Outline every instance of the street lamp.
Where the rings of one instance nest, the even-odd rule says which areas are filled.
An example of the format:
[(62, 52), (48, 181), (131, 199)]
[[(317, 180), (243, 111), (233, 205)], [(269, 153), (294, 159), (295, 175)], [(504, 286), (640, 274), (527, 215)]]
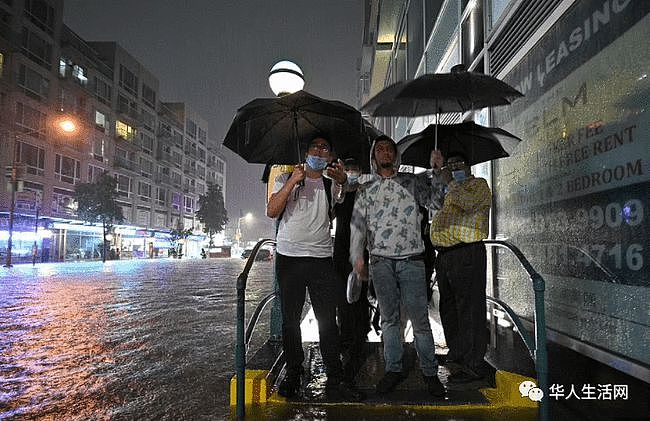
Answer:
[(271, 68), (268, 79), (270, 87), (276, 96), (281, 96), (293, 93), (303, 89), (305, 83), (303, 73), (299, 66), (291, 61), (284, 60), (277, 63)]
[[(241, 229), (241, 225), (242, 221), (248, 223), (252, 221), (253, 217), (252, 213), (248, 212), (245, 216), (241, 216), (238, 218), (237, 227), (236, 237), (237, 243), (238, 248), (241, 248), (241, 236), (242, 238)], [(240, 211), (240, 216), (242, 213), (240, 209)]]
[[(12, 159), (12, 165), (6, 169), (10, 172), (10, 181), (11, 191), (9, 211), (9, 234), (7, 244), (7, 254), (4, 266), (8, 268), (12, 267), (13, 226), (15, 210), (15, 198), (19, 183), (19, 177), (23, 175), (22, 172), (23, 167), (18, 160), (17, 153), (15, 149), (18, 136), (13, 130), (14, 140)], [(71, 135), (78, 132), (78, 125), (74, 119), (67, 116), (63, 116), (55, 122), (54, 126), (61, 134)], [(38, 129), (25, 132), (21, 132), (22, 135), (37, 135), (42, 133), (42, 129)], [(39, 210), (37, 207), (36, 214), (36, 220), (35, 235), (38, 231), (38, 214)], [(33, 264), (35, 264), (35, 253), (33, 250)]]

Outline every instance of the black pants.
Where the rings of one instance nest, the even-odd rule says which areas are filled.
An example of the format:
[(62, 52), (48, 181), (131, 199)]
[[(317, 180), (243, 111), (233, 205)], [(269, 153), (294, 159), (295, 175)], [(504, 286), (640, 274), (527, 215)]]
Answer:
[(440, 314), (446, 340), (449, 350), (448, 357), (481, 374), (485, 369), (484, 357), (487, 347), (486, 310), (486, 251), (483, 243), (472, 243), (461, 247), (457, 247), (447, 250), (438, 251), (435, 265), (436, 269), (436, 279), (440, 294)]
[(337, 291), (338, 281), (330, 258), (292, 257), (276, 254), (275, 269), (280, 291), (281, 305), (283, 321), (282, 325), (283, 343), (283, 348), (288, 374), (301, 372), (304, 356), (300, 328), (301, 317), (305, 299), (305, 291), (308, 290), (314, 312), (318, 324), (320, 339), (320, 348), (328, 378), (342, 378), (342, 369), (340, 357), (339, 333), (336, 321), (336, 307), (339, 295)]

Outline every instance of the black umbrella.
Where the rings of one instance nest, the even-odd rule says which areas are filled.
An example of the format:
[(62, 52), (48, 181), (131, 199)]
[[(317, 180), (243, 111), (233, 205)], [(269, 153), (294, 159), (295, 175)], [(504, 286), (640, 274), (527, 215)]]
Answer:
[[(521, 139), (503, 129), (486, 127), (472, 122), (463, 122), (465, 123), (438, 126), (438, 148), (442, 153), (444, 157), (448, 157), (451, 152), (462, 152), (468, 160), (469, 166), (495, 159), (508, 157), (521, 140)], [(431, 150), (435, 148), (435, 136), (436, 128), (432, 123), (421, 132), (409, 135), (401, 139), (398, 144), (398, 150), (401, 154), (401, 164), (411, 165), (428, 168)]]
[(426, 74), (412, 80), (398, 82), (386, 88), (371, 99), (361, 109), (374, 116), (404, 116), (411, 117), (453, 112), (460, 112), (492, 106), (506, 105), (523, 95), (506, 83), (494, 77), (480, 73), (465, 71), (463, 66), (454, 66), (451, 73), (444, 73)]
[(337, 156), (360, 156), (367, 148), (368, 141), (364, 131), (364, 126), (360, 112), (350, 106), (339, 101), (323, 99), (302, 90), (292, 94), (275, 98), (262, 98), (253, 100), (239, 109), (224, 140), (223, 144), (250, 163), (283, 164), (294, 164), (302, 161), (309, 144), (315, 136), (324, 135), (329, 139)]

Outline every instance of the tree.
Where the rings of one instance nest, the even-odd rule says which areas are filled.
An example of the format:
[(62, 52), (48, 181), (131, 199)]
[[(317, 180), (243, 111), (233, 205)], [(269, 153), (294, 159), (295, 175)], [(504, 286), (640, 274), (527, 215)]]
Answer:
[(204, 226), (203, 230), (210, 238), (209, 247), (213, 247), (213, 238), (214, 234), (221, 232), (224, 228), (228, 221), (227, 212), (225, 208), (223, 193), (220, 185), (216, 184), (210, 184), (205, 195), (200, 195), (198, 203), (200, 208), (196, 211), (196, 216)]
[(178, 258), (182, 258), (183, 250), (183, 245), (186, 239), (192, 234), (193, 230), (192, 228), (184, 229), (181, 223), (181, 221), (179, 218), (176, 228), (170, 231), (171, 241), (174, 243), (173, 256)]
[(74, 198), (77, 203), (77, 215), (86, 222), (95, 223), (101, 222), (103, 230), (103, 234), (102, 261), (105, 262), (107, 253), (106, 254), (107, 243), (106, 236), (112, 229), (114, 224), (123, 222), (124, 218), (121, 208), (115, 200), (117, 181), (112, 177), (107, 174), (103, 174), (95, 183), (84, 183), (77, 185)]

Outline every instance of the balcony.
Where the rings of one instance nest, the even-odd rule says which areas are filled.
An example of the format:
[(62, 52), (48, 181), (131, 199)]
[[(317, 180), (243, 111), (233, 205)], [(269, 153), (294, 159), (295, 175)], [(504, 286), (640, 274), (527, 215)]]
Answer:
[(140, 146), (136, 143), (136, 139), (134, 139), (134, 136), (130, 136), (130, 138), (124, 138), (123, 136), (117, 135), (115, 137), (115, 142), (117, 146), (128, 148), (128, 150), (136, 152), (140, 151)]
[(195, 193), (196, 191), (196, 190), (195, 186), (192, 186), (188, 184), (185, 184), (183, 187), (183, 192), (186, 193)]
[(171, 178), (169, 175), (165, 174), (156, 174), (155, 181), (158, 183), (163, 183), (168, 185), (172, 185)]
[(114, 159), (114, 167), (126, 169), (139, 174), (139, 169), (138, 164), (134, 162), (127, 159), (119, 156), (115, 156)]
[(184, 151), (186, 156), (188, 156), (197, 159), (199, 158), (199, 155), (197, 150), (193, 148), (185, 148)]
[(186, 164), (186, 165), (183, 166), (183, 170), (185, 174), (189, 175), (196, 176), (197, 174), (196, 168)]

